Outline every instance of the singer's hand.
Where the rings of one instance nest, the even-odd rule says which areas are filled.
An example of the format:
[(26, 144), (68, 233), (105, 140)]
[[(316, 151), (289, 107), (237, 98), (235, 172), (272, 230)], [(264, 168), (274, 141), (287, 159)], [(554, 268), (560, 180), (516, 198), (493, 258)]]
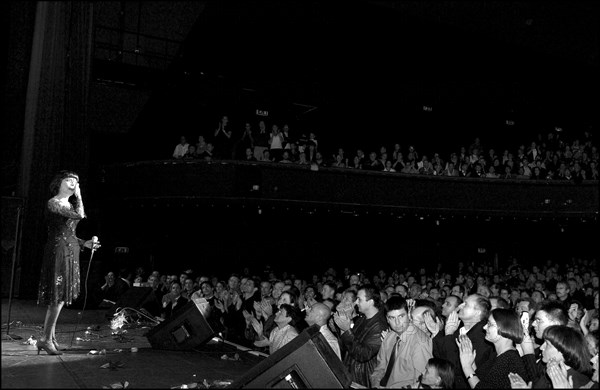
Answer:
[(76, 183), (75, 187), (74, 194), (76, 198), (82, 199), (80, 185), (79, 187), (79, 183)]
[(84, 247), (96, 250), (97, 249), (101, 247), (100, 242), (98, 241), (94, 242), (93, 240), (88, 240), (84, 242)]

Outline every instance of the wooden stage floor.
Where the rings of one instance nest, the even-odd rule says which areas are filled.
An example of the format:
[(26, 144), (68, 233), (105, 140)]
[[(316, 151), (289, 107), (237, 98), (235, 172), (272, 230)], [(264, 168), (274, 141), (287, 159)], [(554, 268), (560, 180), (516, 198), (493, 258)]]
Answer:
[[(32, 334), (37, 338), (41, 334), (45, 313), (45, 307), (37, 306), (35, 301), (14, 299), (12, 303), (10, 332), (7, 336), (8, 299), (2, 299), (2, 366), (1, 370), (2, 388), (118, 388), (127, 382), (129, 388), (180, 388), (184, 383), (189, 387), (205, 388), (204, 381), (213, 387), (222, 387), (240, 377), (264, 358), (238, 349), (233, 345), (213, 340), (191, 351), (169, 351), (152, 349), (145, 335), (149, 327), (131, 327), (120, 337), (113, 335), (105, 310), (87, 310), (80, 315), (81, 310), (64, 308), (61, 313), (57, 327), (57, 338), (61, 348), (67, 348), (61, 356), (49, 356), (43, 350), (37, 356), (37, 348), (25, 343)], [(99, 351), (106, 350), (105, 354), (90, 354), (92, 350)], [(22, 340), (15, 340), (8, 336), (21, 336)], [(86, 335), (89, 326), (91, 334)], [(239, 360), (234, 360), (237, 353)], [(229, 359), (223, 359), (225, 354)]]

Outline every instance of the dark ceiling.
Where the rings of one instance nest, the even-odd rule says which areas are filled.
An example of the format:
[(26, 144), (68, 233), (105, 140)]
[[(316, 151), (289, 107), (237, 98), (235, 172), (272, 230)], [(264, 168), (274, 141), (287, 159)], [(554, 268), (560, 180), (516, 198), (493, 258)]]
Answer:
[(387, 95), (390, 90), (401, 88), (404, 94), (423, 94), (429, 83), (435, 83), (439, 94), (445, 95), (444, 89), (455, 89), (455, 82), (500, 90), (492, 93), (502, 96), (520, 91), (501, 91), (507, 88), (537, 87), (536, 82), (552, 85), (554, 90), (570, 86), (569, 78), (588, 77), (590, 70), (598, 65), (598, 7), (595, 2), (508, 2), (466, 1), (462, 2), (426, 1), (368, 2), (343, 4), (334, 2), (278, 2), (248, 1), (209, 3), (188, 36), (184, 53), (185, 68), (193, 73), (203, 72), (204, 76), (219, 75), (234, 80), (248, 89), (280, 88), (301, 102), (318, 105), (345, 97), (351, 98), (360, 91), (362, 96)]

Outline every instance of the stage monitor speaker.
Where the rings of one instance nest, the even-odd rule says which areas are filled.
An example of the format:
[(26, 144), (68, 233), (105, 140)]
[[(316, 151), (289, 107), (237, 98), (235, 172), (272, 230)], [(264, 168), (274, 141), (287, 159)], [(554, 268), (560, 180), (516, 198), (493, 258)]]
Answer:
[(149, 331), (146, 335), (153, 349), (172, 350), (189, 350), (197, 347), (203, 344), (212, 338), (215, 333), (196, 304), (192, 300), (173, 313), (171, 318), (167, 319)]
[(351, 375), (320, 332), (318, 325), (313, 325), (305, 330), (299, 335), (266, 359), (255, 366), (229, 387), (235, 388), (349, 388), (352, 383)]

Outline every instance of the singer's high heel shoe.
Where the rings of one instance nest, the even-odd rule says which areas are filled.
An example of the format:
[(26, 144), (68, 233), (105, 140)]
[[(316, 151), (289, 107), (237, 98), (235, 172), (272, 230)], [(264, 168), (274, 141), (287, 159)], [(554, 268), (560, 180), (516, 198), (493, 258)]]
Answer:
[(47, 341), (41, 342), (43, 341), (38, 341), (36, 345), (38, 350), (37, 354), (39, 355), (41, 350), (43, 349), (48, 355), (62, 355), (62, 352), (58, 351), (51, 342), (49, 344)]

